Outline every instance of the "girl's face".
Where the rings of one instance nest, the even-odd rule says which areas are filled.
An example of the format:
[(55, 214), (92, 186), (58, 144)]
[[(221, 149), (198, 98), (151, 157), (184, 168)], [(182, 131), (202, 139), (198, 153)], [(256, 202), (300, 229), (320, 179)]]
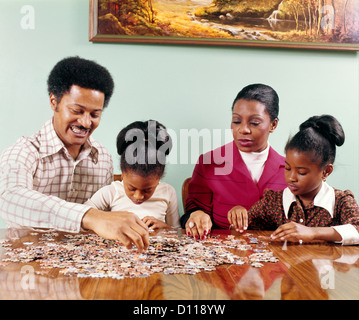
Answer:
[(232, 114), (232, 119), (231, 128), (233, 132), (233, 137), (236, 145), (241, 152), (262, 152), (268, 145), (268, 138), (270, 133), (274, 131), (277, 126), (278, 120), (271, 121), (270, 117), (266, 109), (265, 105), (255, 100), (246, 100), (240, 99), (235, 103)]
[(160, 181), (160, 177), (155, 174), (148, 176), (144, 177), (131, 171), (127, 171), (122, 173), (123, 184), (124, 186), (125, 192), (128, 198), (134, 203), (138, 205), (142, 204), (142, 203), (150, 198), (154, 193), (156, 188)]
[(299, 152), (296, 150), (288, 150), (286, 154), (285, 169), (285, 179), (288, 187), (292, 193), (300, 198), (305, 205), (307, 205), (314, 200), (314, 198), (320, 190), (323, 180), (329, 176), (333, 169), (332, 164), (328, 164), (323, 170), (321, 167), (319, 161), (315, 162), (311, 161), (312, 155), (305, 152)]

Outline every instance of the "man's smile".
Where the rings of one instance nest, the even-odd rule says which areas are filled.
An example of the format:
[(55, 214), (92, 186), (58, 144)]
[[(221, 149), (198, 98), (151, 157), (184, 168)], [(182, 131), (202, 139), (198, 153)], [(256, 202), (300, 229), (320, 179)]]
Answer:
[(71, 131), (77, 135), (77, 136), (86, 137), (89, 132), (90, 132), (90, 128), (86, 128), (82, 126), (71, 125), (70, 127)]

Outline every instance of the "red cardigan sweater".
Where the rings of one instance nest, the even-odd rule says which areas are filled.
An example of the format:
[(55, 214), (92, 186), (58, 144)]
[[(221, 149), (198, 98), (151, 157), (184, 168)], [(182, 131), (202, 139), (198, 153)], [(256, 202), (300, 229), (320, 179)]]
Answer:
[(210, 215), (213, 223), (213, 228), (228, 228), (229, 224), (227, 216), (228, 211), (235, 206), (240, 205), (244, 207), (248, 210), (258, 201), (262, 198), (265, 189), (280, 190), (284, 189), (286, 186), (284, 175), (285, 157), (279, 155), (275, 150), (270, 147), (268, 158), (265, 164), (264, 170), (258, 183), (254, 183), (234, 141), (203, 155), (201, 155), (195, 167), (188, 190), (188, 195), (186, 203), (185, 213), (181, 218), (181, 225), (184, 227), (191, 213), (197, 210), (201, 210)]

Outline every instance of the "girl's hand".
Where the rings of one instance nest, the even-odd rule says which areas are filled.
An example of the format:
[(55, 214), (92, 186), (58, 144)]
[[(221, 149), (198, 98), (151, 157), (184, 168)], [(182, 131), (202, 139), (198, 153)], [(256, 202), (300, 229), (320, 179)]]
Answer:
[(164, 228), (169, 229), (170, 227), (169, 225), (162, 221), (157, 219), (152, 216), (147, 216), (143, 218), (142, 219), (142, 220), (147, 226), (148, 227), (155, 230), (156, 229), (160, 229)]
[(240, 206), (236, 206), (229, 210), (227, 217), (230, 224), (236, 231), (241, 232), (247, 230), (248, 226), (248, 216), (247, 211), (244, 207)]
[(192, 236), (196, 239), (201, 239), (201, 240), (205, 239), (206, 236), (210, 234), (212, 226), (212, 222), (210, 216), (204, 212), (199, 210), (191, 213), (190, 217), (187, 221), (186, 226), (185, 224), (186, 233), (188, 236)]
[(311, 241), (315, 239), (315, 228), (307, 227), (301, 224), (295, 223), (296, 222), (291, 222), (289, 223), (283, 224), (274, 231), (271, 236), (272, 239), (280, 240), (299, 241), (299, 242), (306, 241)]

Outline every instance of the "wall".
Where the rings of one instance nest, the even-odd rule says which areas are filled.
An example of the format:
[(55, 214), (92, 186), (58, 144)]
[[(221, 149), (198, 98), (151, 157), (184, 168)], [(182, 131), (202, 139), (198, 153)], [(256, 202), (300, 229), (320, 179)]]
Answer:
[[(35, 133), (52, 114), (48, 100), (46, 85), (48, 73), (57, 61), (67, 56), (76, 55), (95, 60), (109, 69), (114, 77), (116, 88), (108, 109), (104, 112), (101, 124), (93, 136), (106, 146), (114, 157), (116, 173), (120, 171), (115, 146), (115, 138), (120, 129), (132, 121), (154, 119), (162, 122), (176, 134), (178, 146), (171, 163), (163, 180), (175, 186), (181, 202), (180, 191), (183, 180), (191, 174), (194, 166), (190, 146), (185, 150), (181, 147), (181, 130), (194, 128), (208, 132), (214, 137), (216, 128), (223, 131), (230, 127), (232, 101), (239, 90), (248, 83), (261, 82), (274, 86), (280, 97), (280, 121), (278, 129), (271, 136), (270, 143), (281, 154), (289, 135), (296, 132), (300, 123), (312, 115), (327, 113), (334, 115), (340, 120), (346, 133), (347, 141), (338, 151), (334, 172), (327, 182), (340, 189), (350, 189), (359, 197), (358, 164), (358, 150), (359, 60), (357, 52), (348, 52), (230, 47), (122, 44), (93, 43), (88, 41), (88, 15), (89, 5), (87, 0), (0, 0), (0, 111), (0, 150), (15, 142), (18, 137)], [(34, 29), (23, 29), (21, 23), (24, 15), (21, 11), (24, 5), (30, 5), (34, 10)], [(180, 155), (184, 152), (188, 154), (187, 163), (180, 163)], [(201, 149), (197, 153), (215, 147), (218, 143)], [(0, 228), (5, 225), (0, 220)]]

